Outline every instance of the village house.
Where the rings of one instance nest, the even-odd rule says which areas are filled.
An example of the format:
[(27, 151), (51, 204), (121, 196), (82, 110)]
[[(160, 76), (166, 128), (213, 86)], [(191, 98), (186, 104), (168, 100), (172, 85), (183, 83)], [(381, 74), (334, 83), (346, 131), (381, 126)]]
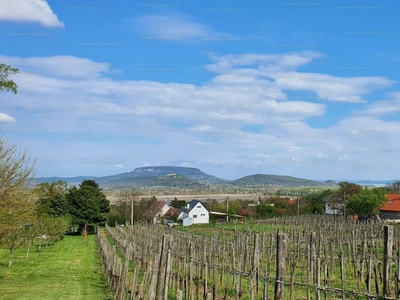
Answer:
[(341, 203), (337, 203), (332, 199), (333, 195), (329, 195), (323, 200), (325, 204), (325, 214), (330, 215), (342, 215), (343, 213), (343, 204)]
[(189, 226), (195, 224), (208, 224), (209, 222), (209, 212), (201, 202), (197, 200), (193, 200), (189, 203), (188, 203), (182, 213), (182, 216), (183, 226)]
[(157, 201), (147, 209), (143, 216), (148, 219), (150, 219), (153, 223), (154, 224), (160, 224), (164, 215), (169, 211), (170, 207), (169, 205), (164, 202), (160, 201)]
[(170, 207), (168, 211), (163, 215), (163, 217), (166, 221), (166, 223), (174, 222), (175, 221), (183, 218), (183, 209), (179, 209), (174, 207)]
[(383, 220), (399, 220), (400, 222), (400, 194), (386, 194), (387, 198), (388, 198), (383, 207), (380, 208), (380, 212), (379, 217)]

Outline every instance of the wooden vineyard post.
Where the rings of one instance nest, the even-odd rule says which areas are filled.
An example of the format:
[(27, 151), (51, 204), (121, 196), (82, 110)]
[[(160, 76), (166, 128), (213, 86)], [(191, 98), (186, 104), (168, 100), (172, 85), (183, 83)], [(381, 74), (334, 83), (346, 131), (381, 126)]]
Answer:
[(286, 263), (287, 245), (288, 239), (287, 234), (283, 233), (277, 233), (277, 238), (276, 261), (276, 275), (274, 299), (279, 300), (284, 299), (284, 283), (286, 268)]
[(397, 298), (400, 298), (400, 289), (399, 285), (400, 281), (400, 243), (399, 241), (397, 248), (397, 259), (396, 282), (396, 290), (395, 294)]
[(321, 298), (320, 288), (321, 274), (321, 262), (319, 256), (316, 261), (316, 294), (316, 300), (320, 300)]
[[(309, 287), (314, 283), (315, 283), (315, 267), (316, 247), (316, 236), (315, 232), (312, 232), (310, 236), (309, 242), (309, 246), (308, 265), (308, 283)], [(310, 288), (307, 289), (307, 299), (311, 299)]]
[(259, 234), (255, 234), (254, 242), (254, 246), (253, 259), (251, 275), (250, 286), (250, 291), (251, 295), (249, 299), (254, 300), (254, 293), (255, 291), (257, 295), (259, 290), (258, 283), (259, 263)]
[(159, 269), (157, 281), (156, 299), (161, 300), (167, 299), (166, 295), (168, 294), (168, 280), (170, 272), (170, 265), (171, 261), (170, 256), (170, 251), (172, 244), (172, 234), (164, 234), (162, 238), (161, 253), (160, 257), (158, 271)]
[(345, 267), (343, 254), (342, 250), (339, 254), (340, 264), (341, 277), (342, 285), (342, 299), (345, 300), (346, 279), (345, 274)]
[(384, 228), (384, 245), (383, 274), (383, 296), (389, 298), (391, 294), (390, 282), (391, 272), (392, 255), (393, 249), (393, 226), (385, 225)]

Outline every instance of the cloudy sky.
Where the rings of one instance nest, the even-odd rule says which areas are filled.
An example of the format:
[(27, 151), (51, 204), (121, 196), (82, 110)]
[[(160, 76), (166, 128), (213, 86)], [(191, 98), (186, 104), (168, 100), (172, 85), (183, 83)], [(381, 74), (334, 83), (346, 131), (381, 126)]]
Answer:
[(287, 175), (312, 179), (399, 179), (400, 129), (400, 36), (397, 3), (367, 0), (316, 2), (238, 0), (157, 2), (138, 2), (130, 0), (0, 0), (0, 61), (18, 68), (21, 72), (12, 79), (20, 86), (17, 94), (2, 92), (0, 96), (0, 121), (1, 135), (27, 149), (31, 157), (37, 159), (37, 176), (110, 175), (130, 171), (137, 167), (161, 165), (196, 167), (207, 173), (229, 179), (257, 173)]

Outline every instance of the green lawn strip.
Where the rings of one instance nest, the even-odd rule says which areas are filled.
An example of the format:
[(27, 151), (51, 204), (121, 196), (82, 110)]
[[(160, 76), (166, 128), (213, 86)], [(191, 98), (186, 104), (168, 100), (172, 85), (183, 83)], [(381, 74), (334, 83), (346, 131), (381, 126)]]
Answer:
[(113, 299), (109, 291), (109, 287), (106, 280), (98, 253), (95, 235), (88, 235), (86, 245), (81, 236), (65, 236), (63, 240), (47, 248), (43, 247), (40, 252), (37, 246), (32, 247), (29, 258), (25, 260), (26, 249), (20, 249), (16, 251), (13, 265), (8, 269), (8, 262), (9, 252), (5, 249), (0, 249), (0, 299), (72, 299), (76, 300), (83, 299), (87, 300), (94, 299)]

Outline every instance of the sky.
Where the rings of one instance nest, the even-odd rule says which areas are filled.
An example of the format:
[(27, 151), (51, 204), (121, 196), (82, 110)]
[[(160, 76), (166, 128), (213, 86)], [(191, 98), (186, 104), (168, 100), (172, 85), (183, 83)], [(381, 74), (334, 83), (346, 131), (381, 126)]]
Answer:
[(18, 84), (18, 93), (0, 92), (0, 135), (24, 149), (36, 163), (38, 177), (106, 176), (131, 171), (138, 167), (151, 166), (177, 166), (196, 167), (209, 174), (228, 179), (235, 179), (252, 174), (274, 174), (324, 180), (384, 180), (399, 179), (400, 129), (400, 27), (397, 3), (377, 0), (331, 1), (295, 1), (217, 0), (164, 2), (120, 0), (0, 0), (0, 62), (19, 69), (20, 73), (11, 77)]

